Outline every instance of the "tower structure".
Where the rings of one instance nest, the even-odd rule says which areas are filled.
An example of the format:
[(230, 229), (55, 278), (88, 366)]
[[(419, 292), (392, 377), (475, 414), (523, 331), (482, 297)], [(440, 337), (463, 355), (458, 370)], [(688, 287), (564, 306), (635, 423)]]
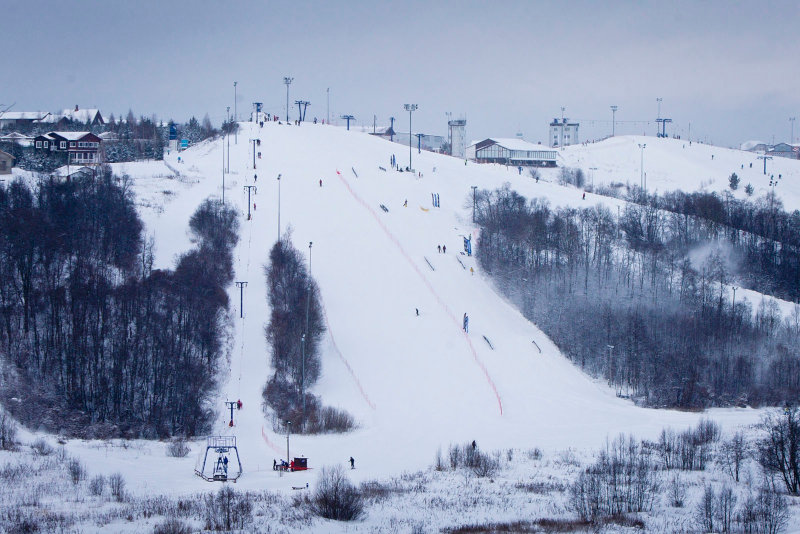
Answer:
[(456, 119), (454, 120), (449, 120), (448, 125), (450, 141), (450, 155), (463, 159), (466, 155), (466, 119)]

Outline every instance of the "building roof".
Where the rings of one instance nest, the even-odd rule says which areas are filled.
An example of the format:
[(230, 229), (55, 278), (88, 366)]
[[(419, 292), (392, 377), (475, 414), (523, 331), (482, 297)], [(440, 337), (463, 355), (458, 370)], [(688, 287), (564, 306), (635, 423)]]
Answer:
[(92, 168), (84, 166), (72, 165), (65, 165), (58, 168), (50, 174), (64, 178), (82, 174), (91, 174), (95, 171)]
[(80, 123), (93, 122), (100, 113), (99, 109), (64, 109), (59, 116), (62, 118), (66, 118)]
[(10, 132), (10, 133), (0, 136), (0, 140), (12, 141), (23, 140), (32, 140), (33, 137), (22, 134), (18, 132)]
[(53, 131), (55, 132), (49, 132), (45, 135), (50, 136), (56, 135), (69, 141), (76, 141), (86, 136), (91, 134), (91, 132), (59, 132)]
[(7, 153), (1, 150), (0, 151), (0, 156), (7, 156), (8, 158), (15, 159), (13, 155)]
[[(489, 138), (489, 140), (510, 150), (529, 151), (537, 150), (538, 151), (544, 150), (556, 152), (555, 150), (545, 145), (536, 144), (521, 139), (513, 138)], [(477, 142), (473, 142), (471, 146), (483, 141), (479, 141)]]
[(28, 112), (21, 111), (17, 112), (7, 111), (9, 112), (0, 113), (0, 119), (5, 120), (40, 120), (50, 114), (49, 112), (36, 111)]

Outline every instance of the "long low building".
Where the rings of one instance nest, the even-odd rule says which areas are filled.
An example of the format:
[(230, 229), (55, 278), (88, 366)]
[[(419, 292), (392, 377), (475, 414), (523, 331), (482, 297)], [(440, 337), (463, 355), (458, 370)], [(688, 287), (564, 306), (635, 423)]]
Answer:
[(489, 138), (482, 141), (476, 142), (467, 147), (467, 158), (480, 163), (498, 163), (507, 165), (524, 166), (556, 167), (557, 151), (541, 145), (528, 142), (520, 139), (508, 138)]

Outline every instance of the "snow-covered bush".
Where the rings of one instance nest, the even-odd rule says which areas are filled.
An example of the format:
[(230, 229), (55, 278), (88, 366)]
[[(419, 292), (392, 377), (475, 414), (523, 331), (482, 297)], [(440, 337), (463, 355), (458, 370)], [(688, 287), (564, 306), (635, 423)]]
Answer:
[(17, 428), (16, 424), (7, 413), (3, 412), (0, 415), (0, 450), (14, 450), (16, 447), (17, 441), (16, 443)]
[(238, 493), (228, 486), (224, 486), (216, 495), (212, 494), (205, 497), (204, 506), (206, 529), (218, 531), (241, 530), (246, 528), (252, 521), (252, 514), (253, 504), (251, 500), (251, 495), (246, 493), (242, 494)]
[(166, 452), (167, 456), (173, 457), (180, 458), (186, 457), (190, 451), (190, 448), (184, 439), (174, 439), (167, 447)]
[(67, 465), (67, 469), (71, 480), (73, 484), (77, 485), (86, 478), (86, 470), (82, 463), (77, 459), (71, 459)]
[(108, 483), (111, 494), (118, 502), (122, 502), (125, 497), (125, 481), (123, 476), (119, 473), (114, 473), (108, 477)]
[(364, 500), (360, 492), (347, 478), (341, 466), (323, 467), (316, 490), (307, 502), (309, 509), (315, 514), (323, 518), (343, 521), (357, 520), (364, 512)]
[(102, 475), (97, 475), (90, 480), (89, 485), (89, 490), (92, 495), (97, 496), (102, 496), (105, 488), (106, 482), (106, 478)]
[(54, 451), (53, 447), (43, 438), (39, 438), (31, 444), (31, 448), (37, 455), (42, 456), (47, 456), (51, 455)]

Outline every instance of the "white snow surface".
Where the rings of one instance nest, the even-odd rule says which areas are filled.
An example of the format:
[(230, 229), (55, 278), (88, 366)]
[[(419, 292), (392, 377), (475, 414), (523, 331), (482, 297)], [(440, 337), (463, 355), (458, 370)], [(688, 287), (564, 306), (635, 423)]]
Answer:
[[(556, 185), (558, 169), (544, 170), (540, 183), (503, 166), (466, 164), (461, 159), (412, 150), (414, 173), (392, 171), (388, 163), (392, 154), (405, 167), (407, 148), (367, 134), (319, 124), (288, 125), (269, 122), (262, 127), (243, 122), (236, 145), (231, 139), (230, 173), (225, 176), (225, 200), (241, 212), (241, 239), (235, 251), (235, 280), (248, 282), (241, 311), (237, 286), (229, 287), (233, 329), (227, 357), (218, 370), (221, 384), (215, 433), (236, 435), (244, 470), (236, 488), (286, 490), (309, 482), (313, 488), (320, 467), (356, 461), (353, 481), (382, 478), (431, 466), (438, 448), (475, 439), (484, 450), (539, 447), (544, 450), (595, 449), (622, 431), (653, 439), (663, 427), (685, 428), (708, 416), (728, 430), (757, 421), (761, 412), (750, 409), (715, 409), (703, 414), (639, 408), (573, 366), (547, 337), (498, 294), (473, 257), (462, 256), (462, 237), (478, 233), (471, 221), (471, 186), (493, 189), (507, 182), (526, 197), (546, 196), (553, 205), (624, 204), (619, 201)], [(281, 232), (289, 230), (293, 244), (307, 256), (311, 247), (311, 273), (319, 285), (329, 327), (321, 345), (322, 377), (312, 390), (325, 404), (344, 409), (356, 418), (360, 428), (346, 435), (290, 436), (290, 456), (307, 456), (311, 471), (280, 475), (271, 469), (273, 460), (286, 457), (286, 434), (275, 432), (262, 410), (262, 390), (271, 373), (264, 328), (269, 319), (264, 270), (269, 251), (278, 236), (279, 193)], [(767, 191), (759, 162), (749, 153), (669, 139), (622, 137), (558, 151), (566, 166), (596, 167), (594, 182), (639, 182), (639, 143), (646, 142), (645, 166), (650, 189), (724, 190), (731, 172), (741, 173), (742, 185), (752, 182), (758, 195)], [(222, 143), (217, 139), (168, 156), (164, 162), (116, 164), (115, 172), (131, 175), (147, 234), (156, 240), (156, 268), (173, 268), (176, 257), (190, 248), (187, 221), (204, 198), (222, 195)], [(85, 461), (91, 472), (124, 474), (131, 492), (182, 494), (216, 488), (192, 473), (205, 442), (197, 439), (188, 458), (167, 458), (164, 442), (68, 441), (67, 450)], [(800, 207), (800, 162), (776, 158), (768, 163), (768, 171), (784, 175), (776, 191), (788, 209)], [(231, 429), (223, 400), (243, 400)], [(248, 222), (246, 184), (258, 187)], [(253, 142), (260, 137), (262, 158), (253, 170)], [(470, 333), (461, 331), (463, 313), (470, 316)], [(440, 194), (440, 209), (431, 206), (431, 192)], [(447, 253), (437, 253), (437, 245), (447, 245)]]

